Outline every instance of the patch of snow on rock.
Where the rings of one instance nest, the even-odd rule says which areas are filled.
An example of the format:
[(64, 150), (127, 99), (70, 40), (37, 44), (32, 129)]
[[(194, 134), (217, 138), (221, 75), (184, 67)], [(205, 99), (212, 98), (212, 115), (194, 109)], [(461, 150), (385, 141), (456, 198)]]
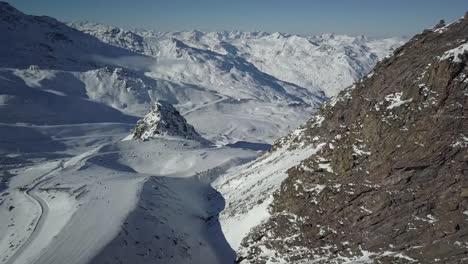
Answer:
[(441, 61), (451, 59), (452, 61), (457, 63), (462, 61), (460, 57), (465, 53), (468, 52), (468, 42), (465, 43), (453, 49), (446, 51), (440, 59)]

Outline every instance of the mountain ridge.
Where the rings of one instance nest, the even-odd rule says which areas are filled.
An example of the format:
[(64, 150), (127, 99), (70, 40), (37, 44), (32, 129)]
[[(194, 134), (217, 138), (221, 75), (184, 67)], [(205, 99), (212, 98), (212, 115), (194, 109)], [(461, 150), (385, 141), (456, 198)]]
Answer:
[[(468, 55), (466, 47), (468, 32), (468, 18), (463, 18), (447, 26), (426, 30), (395, 51), (395, 55), (378, 63), (372, 74), (341, 92), (339, 96), (324, 105), (312, 119), (288, 136), (277, 141), (266, 156), (248, 166), (240, 175), (256, 175), (249, 169), (270, 156), (279, 156), (274, 165), (289, 168), (280, 185), (276, 185), (270, 203), (267, 217), (252, 224), (251, 232), (244, 238), (237, 250), (239, 263), (306, 263), (312, 261), (319, 263), (460, 263), (468, 258), (465, 242), (468, 231), (466, 217), (468, 210), (466, 190), (467, 151), (464, 134), (466, 130)], [(290, 168), (281, 162), (292, 152), (299, 153), (308, 147), (319, 150)], [(228, 176), (229, 181), (219, 183), (220, 188), (239, 178)], [(234, 217), (240, 214), (228, 206), (225, 213), (234, 212)], [(248, 203), (256, 203), (254, 197)]]
[(188, 124), (184, 117), (169, 103), (161, 100), (153, 104), (149, 112), (141, 119), (137, 123), (133, 131), (125, 140), (138, 139), (143, 141), (161, 137), (179, 137), (192, 140), (196, 140), (204, 143), (208, 143), (208, 141), (202, 138), (197, 132), (192, 125)]
[[(175, 32), (159, 32), (144, 30), (139, 30), (135, 32), (128, 30), (123, 31), (117, 27), (100, 25), (95, 23), (75, 22), (68, 25), (80, 29), (109, 43), (124, 43), (125, 38), (121, 41), (109, 39), (109, 32), (118, 31), (138, 34), (144, 38), (143, 42), (147, 46), (155, 46), (159, 42), (170, 39), (176, 39), (192, 47), (216, 52), (222, 55), (241, 57), (254, 65), (261, 70), (283, 81), (289, 82), (313, 91), (320, 89), (328, 96), (336, 95), (340, 87), (350, 85), (354, 81), (365, 76), (377, 61), (387, 56), (388, 52), (402, 44), (405, 40), (397, 38), (391, 38), (379, 40), (368, 40), (363, 36), (352, 37), (344, 35), (326, 34), (314, 36), (304, 36), (283, 33), (251, 32), (203, 32), (198, 30)], [(158, 48), (147, 48), (143, 53), (155, 57), (158, 53)], [(311, 59), (306, 61), (304, 65), (297, 65), (300, 55), (303, 59), (310, 55)], [(339, 80), (328, 75), (329, 70), (338, 73)], [(342, 65), (341, 68), (328, 68), (324, 65)], [(286, 65), (279, 70), (280, 65)], [(274, 60), (280, 60), (277, 64)]]

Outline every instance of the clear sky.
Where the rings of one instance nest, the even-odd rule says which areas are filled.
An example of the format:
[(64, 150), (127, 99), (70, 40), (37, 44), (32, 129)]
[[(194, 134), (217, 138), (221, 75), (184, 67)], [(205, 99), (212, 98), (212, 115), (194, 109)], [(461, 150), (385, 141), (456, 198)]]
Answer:
[(355, 35), (362, 34), (372, 37), (399, 36), (410, 36), (436, 24), (438, 20), (452, 21), (462, 16), (468, 9), (468, 0), (306, 0), (123, 0), (6, 0), (11, 4), (25, 13), (39, 15), (48, 15), (63, 21), (90, 21), (119, 26), (126, 28), (137, 28), (154, 29), (160, 31), (174, 31), (198, 29), (204, 31), (214, 31), (229, 30), (281, 32), (304, 34), (334, 33)]

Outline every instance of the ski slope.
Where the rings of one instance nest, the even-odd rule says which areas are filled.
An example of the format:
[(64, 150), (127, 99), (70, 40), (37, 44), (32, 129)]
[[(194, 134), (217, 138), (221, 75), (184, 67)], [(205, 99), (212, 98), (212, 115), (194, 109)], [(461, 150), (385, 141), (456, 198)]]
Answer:
[[(17, 190), (6, 197), (15, 199), (3, 201), (0, 207), (3, 216), (8, 215), (10, 220), (7, 228), (2, 228), (1, 250), (3, 258), (2, 263), (63, 263), (64, 258), (69, 263), (88, 263), (92, 260), (99, 264), (113, 261), (115, 257), (127, 263), (147, 263), (149, 258), (163, 259), (165, 263), (177, 263), (191, 259), (198, 263), (220, 263), (219, 257), (234, 258), (234, 253), (220, 231), (217, 215), (223, 208), (224, 199), (210, 186), (210, 179), (228, 168), (255, 158), (258, 152), (222, 147), (203, 148), (198, 142), (174, 138), (170, 139), (161, 138), (153, 141), (123, 141), (102, 146), (69, 159), (40, 163), (31, 167), (18, 169), (9, 186), (9, 190)], [(135, 246), (135, 239), (144, 241), (150, 248), (165, 247), (158, 251), (139, 254), (143, 247)], [(180, 247), (191, 248), (190, 253), (176, 254), (173, 250), (183, 250), (166, 241), (172, 239), (181, 239)], [(162, 241), (153, 236), (163, 237), (164, 230), (173, 230)], [(156, 223), (155, 219), (160, 219), (158, 229), (149, 228)], [(219, 255), (222, 250), (231, 253)], [(135, 213), (146, 217), (134, 217)], [(216, 241), (224, 241), (224, 245)], [(174, 252), (170, 257), (168, 252)]]

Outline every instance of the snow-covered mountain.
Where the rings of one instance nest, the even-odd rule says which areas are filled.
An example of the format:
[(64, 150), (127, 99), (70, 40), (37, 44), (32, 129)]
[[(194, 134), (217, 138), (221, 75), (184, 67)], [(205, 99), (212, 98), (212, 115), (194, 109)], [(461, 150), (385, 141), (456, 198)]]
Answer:
[(94, 35), (106, 43), (132, 50), (133, 51), (150, 55), (156, 55), (156, 52), (152, 50), (150, 46), (145, 42), (144, 37), (134, 32), (116, 27), (95, 23), (88, 22), (76, 22), (67, 24), (71, 27), (78, 29), (81, 31), (90, 35)]
[[(25, 15), (6, 4), (2, 4), (1, 22), (2, 36), (10, 41), (1, 41), (2, 63), (2, 80), (9, 80), (2, 88), (4, 108), (14, 122), (59, 124), (74, 123), (84, 121), (115, 122), (124, 117), (125, 121), (137, 119), (146, 113), (152, 103), (160, 99), (170, 102), (189, 120), (202, 135), (215, 142), (230, 143), (245, 141), (270, 143), (306, 119), (326, 97), (319, 90), (311, 91), (300, 86), (285, 82), (263, 72), (243, 58), (220, 54), (212, 51), (189, 46), (179, 40), (171, 38), (155, 42), (143, 40), (135, 33), (113, 30), (95, 37), (67, 26), (51, 18)], [(98, 115), (86, 113), (91, 108), (107, 108)], [(32, 102), (44, 113), (29, 110)], [(77, 110), (57, 111), (62, 107), (68, 109), (72, 107)], [(86, 104), (91, 106), (77, 109), (79, 104)], [(51, 104), (45, 101), (45, 97), (57, 103)], [(31, 112), (37, 113), (38, 118), (32, 118)], [(72, 116), (65, 116), (74, 111), (78, 112)], [(21, 88), (8, 89), (12, 86)], [(31, 96), (38, 93), (42, 96)]]
[(0, 30), (2, 33), (2, 37), (0, 53), (1, 58), (0, 67), (5, 68), (16, 68), (23, 69), (27, 68), (31, 65), (38, 65), (40, 68), (83, 71), (90, 69), (94, 69), (107, 64), (100, 60), (130, 56), (144, 59), (146, 56), (118, 47), (109, 45), (92, 36), (69, 27), (61, 22), (49, 17), (26, 15), (17, 10), (3, 1), (0, 5)]
[(161, 100), (152, 105), (150, 112), (137, 122), (136, 126), (132, 133), (125, 139), (129, 140), (133, 139), (146, 140), (162, 137), (179, 137), (192, 140), (205, 141), (196, 131), (192, 125), (188, 124), (184, 117), (169, 103)]
[[(127, 69), (125, 77), (119, 76), (121, 80), (131, 79), (139, 84), (134, 87), (123, 84), (128, 91), (121, 91), (117, 96), (114, 91), (116, 84), (115, 75), (106, 78), (101, 69), (98, 77), (93, 77), (97, 72), (86, 73), (86, 83), (92, 85), (90, 92), (94, 100), (102, 101), (128, 114), (139, 116), (143, 115), (152, 100), (161, 99), (169, 101), (207, 138), (216, 142), (233, 143), (237, 141), (271, 142), (307, 119), (308, 115), (314, 111), (319, 103), (368, 73), (373, 65), (403, 42), (399, 39), (391, 39), (370, 41), (363, 37), (336, 36), (332, 34), (312, 37), (259, 32), (250, 33), (240, 32), (205, 33), (198, 31), (166, 33), (139, 30), (133, 31), (87, 22), (69, 23), (69, 25), (95, 37), (111, 45), (133, 51), (146, 56), (144, 60), (131, 58), (106, 60)], [(135, 64), (144, 70), (135, 73)], [(206, 120), (217, 119), (216, 126)], [(148, 62), (147, 57), (154, 58), (155, 62)]]
[[(386, 40), (380, 42), (342, 36), (304, 37), (280, 34), (231, 32), (217, 33), (190, 32), (158, 33), (147, 31), (131, 31), (90, 23), (65, 24), (49, 17), (26, 15), (4, 2), (0, 2), (0, 221), (0, 264), (24, 263), (71, 264), (102, 263), (234, 263), (241, 239), (259, 222), (268, 218), (267, 209), (276, 186), (287, 176), (286, 169), (320, 150), (320, 145), (306, 145), (289, 138), (283, 150), (267, 154), (253, 165), (242, 165), (262, 155), (259, 151), (309, 118), (327, 97), (368, 72), (371, 66), (398, 41)], [(308, 71), (309, 64), (319, 72)]]
[(364, 36), (352, 37), (344, 35), (326, 34), (308, 37), (278, 33), (270, 33), (259, 32), (255, 34), (238, 32), (230, 33), (205, 33), (197, 31), (185, 32), (167, 33), (156, 36), (165, 38), (170, 37), (179, 39), (194, 46), (211, 50), (225, 54), (230, 54), (243, 57), (261, 70), (281, 80), (296, 84), (314, 91), (318, 89), (328, 96), (334, 96), (342, 89), (368, 74), (375, 64), (386, 56), (394, 49), (401, 45), (405, 41), (397, 38), (369, 41)]
[[(353, 37), (344, 35), (326, 34), (315, 36), (302, 36), (278, 33), (254, 32), (203, 32), (199, 31), (175, 32), (159, 32), (140, 30), (134, 32), (121, 29), (115, 27), (86, 22), (70, 23), (71, 26), (93, 35), (110, 44), (135, 50), (134, 46), (144, 47), (137, 50), (149, 56), (165, 56), (162, 45), (169, 40), (176, 39), (192, 47), (234, 57), (240, 57), (251, 63), (260, 70), (279, 79), (308, 89), (313, 92), (321, 91), (328, 96), (334, 96), (342, 89), (368, 74), (376, 63), (388, 55), (396, 48), (405, 42), (402, 38), (394, 38), (374, 40), (369, 40), (363, 36)], [(139, 34), (138, 41), (127, 39), (129, 34)]]

